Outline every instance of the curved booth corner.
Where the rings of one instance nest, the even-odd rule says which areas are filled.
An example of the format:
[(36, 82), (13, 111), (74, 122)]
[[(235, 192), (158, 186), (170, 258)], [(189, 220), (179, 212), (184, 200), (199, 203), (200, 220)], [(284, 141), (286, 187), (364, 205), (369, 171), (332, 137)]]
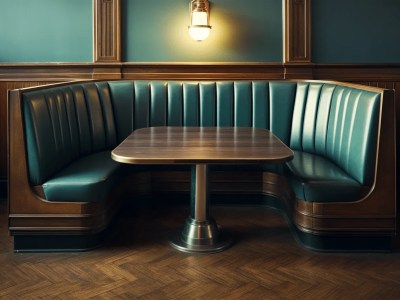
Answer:
[(395, 109), (393, 91), (337, 82), (309, 81), (234, 81), (208, 82), (140, 81), (93, 81), (65, 83), (10, 91), (8, 103), (9, 205), (9, 229), (14, 238), (15, 251), (83, 251), (99, 246), (125, 198), (136, 200), (140, 195), (186, 193), (189, 188), (189, 173), (181, 166), (122, 166), (112, 161), (108, 154), (135, 129), (152, 126), (230, 126), (257, 127), (269, 129), (297, 153), (293, 161), (283, 166), (214, 166), (210, 181), (210, 192), (220, 195), (237, 195), (234, 200), (238, 204), (248, 195), (253, 195), (261, 203), (284, 211), (299, 243), (309, 249), (320, 251), (392, 251), (397, 240), (398, 222), (396, 208), (396, 167)]
[[(278, 210), (284, 215), (292, 233), (297, 242), (305, 248), (312, 251), (323, 252), (387, 252), (398, 251), (399, 247), (396, 245), (397, 237), (395, 231), (396, 225), (395, 216), (387, 216), (374, 224), (373, 218), (366, 218), (360, 214), (354, 213), (345, 217), (341, 216), (313, 212), (313, 207), (314, 203), (308, 203), (298, 199), (297, 200), (286, 179), (274, 173), (264, 172), (264, 183), (262, 204)], [(341, 204), (351, 206), (354, 202), (345, 204), (346, 202)], [(358, 205), (364, 205), (363, 201), (360, 201)], [(317, 203), (317, 205), (324, 205), (324, 203)], [(371, 224), (376, 227), (372, 229)], [(328, 222), (323, 223), (324, 219)]]

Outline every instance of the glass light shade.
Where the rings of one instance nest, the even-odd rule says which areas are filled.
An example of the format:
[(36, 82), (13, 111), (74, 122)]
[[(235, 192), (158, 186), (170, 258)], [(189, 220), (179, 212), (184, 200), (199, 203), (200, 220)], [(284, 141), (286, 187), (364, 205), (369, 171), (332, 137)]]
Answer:
[(198, 27), (192, 26), (194, 27), (189, 27), (189, 34), (193, 40), (200, 41), (204, 40), (208, 38), (210, 32), (210, 28), (208, 27)]
[(192, 39), (199, 41), (205, 40), (209, 36), (211, 27), (209, 24), (209, 2), (206, 0), (193, 0), (190, 5), (190, 11), (191, 17), (189, 29), (189, 34)]

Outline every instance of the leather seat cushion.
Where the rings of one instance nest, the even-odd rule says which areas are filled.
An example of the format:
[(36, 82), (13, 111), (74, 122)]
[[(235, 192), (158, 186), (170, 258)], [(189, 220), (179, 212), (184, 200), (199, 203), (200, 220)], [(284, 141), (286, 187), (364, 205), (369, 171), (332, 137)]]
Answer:
[(329, 202), (352, 201), (359, 200), (362, 192), (363, 186), (351, 177), (343, 170), (329, 160), (317, 155), (299, 151), (294, 151), (294, 156), (293, 160), (287, 163), (287, 173), (289, 181), (298, 199), (311, 202)]
[(73, 162), (56, 174), (49, 180), (43, 184), (43, 188), (46, 199), (50, 201), (83, 202), (100, 202), (104, 200), (119, 181), (120, 177), (124, 172), (124, 165), (112, 160), (110, 151), (103, 151), (86, 156)]

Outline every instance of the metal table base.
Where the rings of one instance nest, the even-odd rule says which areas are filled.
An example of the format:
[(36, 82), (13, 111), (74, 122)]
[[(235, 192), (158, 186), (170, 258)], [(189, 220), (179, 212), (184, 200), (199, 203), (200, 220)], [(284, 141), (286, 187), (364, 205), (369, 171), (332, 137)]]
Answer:
[(207, 164), (197, 164), (192, 168), (191, 185), (191, 192), (190, 215), (187, 219), (182, 231), (175, 234), (171, 237), (170, 242), (171, 246), (180, 251), (190, 253), (212, 253), (219, 252), (229, 247), (232, 243), (232, 239), (221, 231), (220, 227), (217, 224), (209, 215), (208, 192), (208, 168)]

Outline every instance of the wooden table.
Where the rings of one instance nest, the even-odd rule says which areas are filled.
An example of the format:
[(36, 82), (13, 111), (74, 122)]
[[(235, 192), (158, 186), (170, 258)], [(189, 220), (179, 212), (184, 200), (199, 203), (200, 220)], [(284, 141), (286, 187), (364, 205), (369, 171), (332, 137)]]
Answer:
[(221, 251), (229, 247), (232, 241), (229, 237), (224, 236), (217, 224), (209, 215), (208, 198), (208, 182), (207, 178), (208, 164), (247, 164), (282, 163), (293, 158), (293, 153), (290, 149), (268, 130), (248, 127), (149, 127), (136, 130), (116, 148), (112, 152), (112, 158), (119, 162), (131, 164), (193, 164), (192, 172), (191, 193), (191, 212), (182, 231), (171, 238), (170, 242), (173, 247), (181, 251), (193, 253), (207, 253)]

